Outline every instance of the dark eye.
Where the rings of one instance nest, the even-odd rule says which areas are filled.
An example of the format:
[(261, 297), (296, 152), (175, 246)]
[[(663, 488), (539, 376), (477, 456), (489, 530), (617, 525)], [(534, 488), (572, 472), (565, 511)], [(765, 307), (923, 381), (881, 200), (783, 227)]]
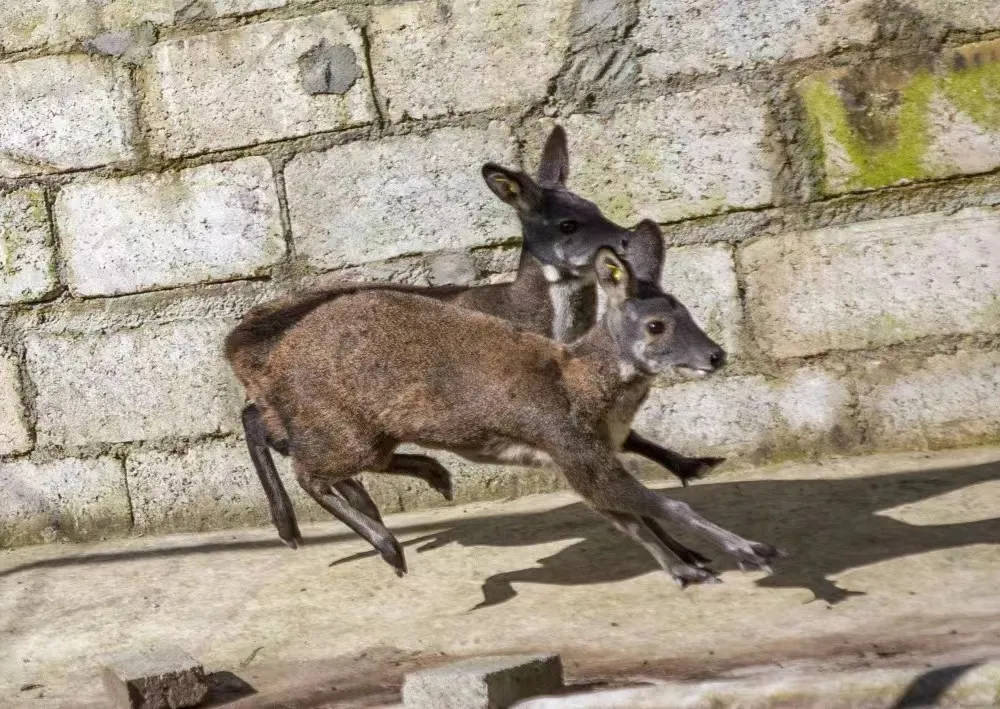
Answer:
[(663, 322), (658, 320), (654, 320), (646, 323), (646, 328), (649, 333), (653, 335), (658, 335), (663, 333), (665, 329), (665, 326)]
[(567, 219), (560, 222), (558, 226), (560, 231), (564, 234), (569, 234), (573, 233), (577, 230), (579, 225), (576, 221), (571, 219)]

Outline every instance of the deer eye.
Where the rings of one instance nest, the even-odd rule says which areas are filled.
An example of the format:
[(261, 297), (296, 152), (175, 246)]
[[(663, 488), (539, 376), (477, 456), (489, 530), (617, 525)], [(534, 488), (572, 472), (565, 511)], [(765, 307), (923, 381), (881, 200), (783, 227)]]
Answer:
[(658, 335), (663, 333), (665, 329), (665, 326), (663, 322), (658, 320), (654, 320), (646, 323), (646, 328), (649, 333), (653, 335)]
[(567, 219), (560, 222), (558, 226), (560, 231), (564, 234), (570, 234), (575, 232), (578, 228), (578, 224), (575, 220)]

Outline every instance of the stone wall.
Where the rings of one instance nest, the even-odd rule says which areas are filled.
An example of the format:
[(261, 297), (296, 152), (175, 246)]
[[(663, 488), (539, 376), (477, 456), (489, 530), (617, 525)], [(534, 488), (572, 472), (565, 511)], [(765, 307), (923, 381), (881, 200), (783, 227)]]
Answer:
[[(708, 380), (659, 382), (638, 427), (689, 454), (720, 454), (747, 461), (901, 448), (957, 446), (1000, 440), (1000, 143), (1000, 7), (996, 0), (754, 0), (721, 4), (704, 0), (421, 0), (365, 3), (333, 0), (19, 0), (0, 7), (0, 544), (265, 523), (263, 498), (238, 435), (241, 393), (221, 356), (221, 338), (247, 308), (277, 294), (327, 278), (378, 278), (421, 284), (492, 282), (509, 277), (516, 262), (517, 221), (483, 186), (477, 168), (488, 159), (532, 169), (553, 120), (568, 129), (573, 164), (570, 184), (624, 224), (649, 216), (663, 223), (669, 244), (664, 281), (734, 355), (726, 373)], [(549, 473), (474, 467), (447, 457), (457, 474), (460, 500), (548, 490), (560, 480)], [(371, 483), (386, 511), (440, 501), (416, 482), (379, 478)], [(314, 505), (302, 506), (305, 517), (323, 518)]]

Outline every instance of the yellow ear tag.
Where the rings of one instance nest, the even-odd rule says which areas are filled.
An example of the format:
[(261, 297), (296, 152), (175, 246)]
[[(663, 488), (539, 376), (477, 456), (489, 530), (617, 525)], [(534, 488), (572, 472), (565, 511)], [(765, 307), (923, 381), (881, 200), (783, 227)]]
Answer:
[(518, 196), (520, 193), (520, 187), (515, 181), (503, 176), (498, 176), (495, 181), (507, 190), (513, 196)]
[(610, 277), (614, 284), (616, 285), (620, 283), (622, 275), (622, 270), (615, 264), (610, 262), (606, 262), (606, 266), (609, 272)]

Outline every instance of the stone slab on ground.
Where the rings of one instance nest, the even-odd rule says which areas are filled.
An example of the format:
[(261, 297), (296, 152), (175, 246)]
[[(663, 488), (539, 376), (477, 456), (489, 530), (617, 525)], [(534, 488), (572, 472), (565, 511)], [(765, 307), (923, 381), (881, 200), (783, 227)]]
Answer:
[(688, 709), (713, 709), (717, 707), (739, 707), (743, 709), (777, 709), (787, 707), (799, 709), (928, 709), (935, 707), (955, 707), (978, 709), (996, 705), (996, 697), (1000, 681), (1000, 661), (934, 667), (923, 666), (894, 669), (877, 669), (840, 673), (782, 672), (746, 679), (700, 682), (668, 682), (653, 687), (629, 688), (533, 699), (517, 704), (517, 709), (662, 709), (667, 706)]
[(102, 678), (105, 688), (112, 700), (113, 709), (181, 709), (197, 706), (208, 696), (209, 688), (202, 665), (176, 646), (165, 645), (145, 648), (117, 655), (107, 659), (102, 670)]
[(474, 657), (407, 675), (402, 690), (405, 709), (505, 709), (520, 700), (557, 691), (563, 687), (563, 674), (561, 660), (558, 654), (516, 655)]

